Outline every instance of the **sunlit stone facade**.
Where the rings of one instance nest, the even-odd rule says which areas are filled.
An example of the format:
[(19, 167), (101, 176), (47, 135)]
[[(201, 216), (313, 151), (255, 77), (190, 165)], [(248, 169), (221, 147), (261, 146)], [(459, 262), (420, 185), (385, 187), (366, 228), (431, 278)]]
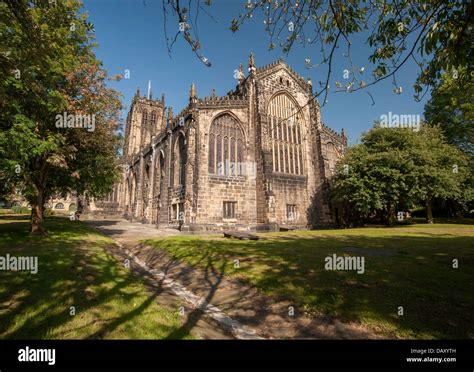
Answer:
[(159, 100), (135, 95), (126, 122), (125, 143), (122, 161), (123, 171), (122, 180), (107, 199), (95, 203), (95, 211), (123, 216), (128, 219), (163, 227), (172, 227), (187, 231), (234, 229), (253, 230), (274, 230), (287, 227), (303, 228), (330, 225), (334, 218), (327, 197), (327, 185), (336, 161), (344, 155), (347, 141), (343, 131), (340, 135), (323, 124), (318, 103), (314, 100), (311, 83), (300, 77), (282, 59), (258, 69), (251, 54), (246, 77), (241, 66), (238, 85), (224, 97), (217, 97), (213, 91), (209, 97), (198, 98), (196, 88), (192, 85), (187, 106), (175, 116), (170, 107), (165, 107), (164, 96)]

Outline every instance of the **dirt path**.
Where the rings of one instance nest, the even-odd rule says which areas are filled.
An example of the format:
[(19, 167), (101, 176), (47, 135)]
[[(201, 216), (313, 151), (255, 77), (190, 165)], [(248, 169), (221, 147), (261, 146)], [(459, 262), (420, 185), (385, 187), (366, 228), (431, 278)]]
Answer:
[[(209, 318), (203, 316), (202, 312), (180, 298), (169, 288), (163, 283), (164, 281), (156, 278), (153, 274), (145, 270), (128, 256), (125, 251), (129, 247), (135, 246), (140, 239), (178, 235), (179, 231), (169, 229), (161, 230), (155, 229), (139, 223), (131, 223), (127, 221), (119, 220), (89, 220), (85, 222), (114, 239), (120, 246), (115, 247), (109, 247), (109, 250), (118, 261), (124, 262), (128, 260), (131, 270), (138, 276), (143, 278), (146, 289), (150, 292), (157, 294), (156, 298), (158, 303), (162, 306), (177, 312), (182, 312), (185, 318), (182, 328), (188, 331), (192, 335), (200, 339), (233, 339), (232, 334), (218, 323)], [(174, 338), (171, 334), (169, 338)]]
[[(321, 316), (316, 318), (304, 314), (292, 303), (263, 295), (253, 288), (227, 278), (208, 261), (205, 269), (195, 268), (171, 258), (166, 252), (143, 245), (138, 242), (144, 239), (180, 235), (179, 231), (168, 229), (158, 229), (138, 223), (130, 223), (126, 221), (98, 220), (88, 222), (104, 233), (110, 236), (122, 245), (122, 255), (124, 250), (136, 257), (137, 261), (153, 272), (158, 272), (168, 280), (177, 283), (207, 304), (211, 304), (235, 322), (254, 332), (259, 336), (265, 338), (359, 339), (380, 338), (377, 334), (356, 323), (343, 323), (339, 321)], [(212, 312), (201, 312), (202, 317), (198, 320), (210, 321), (209, 326), (218, 324), (223, 330), (223, 337), (218, 334), (209, 336), (213, 338), (226, 338), (232, 331), (233, 324), (220, 323), (212, 317)], [(294, 310), (294, 314), (290, 315), (291, 306)]]

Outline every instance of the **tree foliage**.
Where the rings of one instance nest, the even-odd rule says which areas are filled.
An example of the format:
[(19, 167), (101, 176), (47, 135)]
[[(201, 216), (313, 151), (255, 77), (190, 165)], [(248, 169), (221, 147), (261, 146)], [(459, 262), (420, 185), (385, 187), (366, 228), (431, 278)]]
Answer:
[[(331, 88), (331, 80), (334, 60), (339, 53), (335, 53), (336, 49), (342, 48), (351, 77), (346, 83), (336, 82), (334, 92), (351, 92), (366, 88), (388, 78), (392, 79), (395, 92), (400, 93), (404, 90), (397, 84), (396, 75), (400, 68), (409, 61), (414, 61), (419, 67), (419, 74), (414, 86), (417, 98), (422, 94), (424, 87), (434, 87), (444, 71), (454, 70), (472, 72), (473, 51), (472, 47), (474, 7), (472, 1), (458, 0), (425, 0), (421, 1), (401, 0), (388, 1), (384, 0), (253, 0), (242, 1), (242, 12), (231, 20), (230, 30), (235, 33), (247, 22), (263, 20), (263, 28), (269, 38), (269, 51), (278, 47), (287, 55), (297, 43), (309, 48), (310, 53), (322, 56), (318, 61), (305, 60), (308, 68), (327, 67), (325, 79), (320, 82), (320, 89), (315, 93), (316, 97), (324, 94), (324, 103)], [(186, 32), (180, 32), (177, 27), (172, 44), (167, 37), (168, 50), (181, 34), (194, 50), (201, 48), (198, 31), (198, 16), (200, 10), (209, 14), (199, 1), (193, 2), (162, 0), (165, 14), (165, 31), (167, 22), (166, 13), (174, 16), (172, 24), (176, 21), (186, 25)], [(365, 66), (355, 66), (352, 59), (353, 38), (362, 34), (371, 50), (367, 60), (373, 64), (372, 77), (364, 75)], [(207, 6), (211, 5), (211, 1), (206, 1)]]
[(457, 71), (451, 71), (443, 76), (438, 86), (432, 91), (431, 98), (425, 106), (425, 118), (430, 125), (437, 125), (441, 127), (448, 141), (457, 146), (472, 157), (474, 153), (474, 84), (473, 77), (467, 74), (463, 69), (460, 76)]
[[(32, 233), (40, 232), (43, 206), (47, 197), (56, 192), (62, 194), (72, 191), (87, 192), (93, 195), (102, 195), (109, 191), (116, 178), (116, 163), (117, 137), (115, 132), (118, 113), (121, 106), (118, 93), (106, 87), (107, 75), (94, 55), (93, 29), (81, 9), (81, 2), (73, 0), (57, 2), (41, 1), (34, 2), (22, 1), (0, 1), (0, 64), (1, 68), (0, 87), (0, 176), (3, 185), (3, 193), (19, 189), (32, 205)], [(95, 128), (57, 128), (57, 117), (64, 114), (76, 116), (89, 115), (89, 121), (94, 116)]]
[(427, 206), (427, 221), (432, 223), (431, 206), (432, 200), (454, 200), (461, 206), (466, 207), (473, 201), (472, 170), (469, 158), (454, 146), (447, 144), (440, 128), (423, 125), (419, 132), (403, 128), (374, 128), (362, 136), (362, 142), (349, 150), (345, 157), (336, 165), (336, 173), (331, 182), (332, 201), (336, 206), (345, 208), (345, 214), (342, 218), (346, 224), (350, 220), (355, 221), (381, 214), (389, 225), (393, 225), (397, 211), (406, 211), (420, 204)]

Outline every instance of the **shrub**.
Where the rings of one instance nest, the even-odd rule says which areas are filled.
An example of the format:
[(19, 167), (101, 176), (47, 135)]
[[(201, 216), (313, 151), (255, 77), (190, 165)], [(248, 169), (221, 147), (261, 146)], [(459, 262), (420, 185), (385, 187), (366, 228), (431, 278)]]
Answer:
[(29, 208), (25, 207), (18, 206), (14, 206), (10, 209), (12, 209), (13, 213), (18, 214), (27, 214), (31, 213), (31, 210)]
[(43, 214), (44, 217), (49, 217), (54, 215), (56, 213), (50, 208), (45, 208)]
[(422, 218), (426, 216), (426, 208), (422, 207), (415, 209), (411, 211), (412, 218), (413, 217), (417, 217)]

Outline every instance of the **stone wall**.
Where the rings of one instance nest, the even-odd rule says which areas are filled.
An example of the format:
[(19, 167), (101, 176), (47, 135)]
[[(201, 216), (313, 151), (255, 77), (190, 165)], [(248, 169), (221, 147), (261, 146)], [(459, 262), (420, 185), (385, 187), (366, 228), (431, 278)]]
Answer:
[[(331, 224), (333, 216), (327, 197), (327, 181), (331, 176), (336, 161), (343, 156), (346, 146), (345, 136), (337, 133), (322, 123), (319, 106), (312, 98), (312, 85), (299, 76), (281, 60), (256, 70), (251, 56), (248, 77), (242, 75), (236, 88), (223, 97), (216, 97), (214, 92), (203, 99), (198, 99), (194, 83), (191, 88), (189, 103), (178, 115), (174, 116), (170, 107), (166, 115), (163, 97), (159, 102), (135, 95), (127, 121), (125, 149), (121, 162), (123, 169), (122, 181), (114, 188), (114, 204), (117, 213), (131, 220), (189, 231), (233, 229), (254, 230), (275, 230), (282, 227), (306, 228)], [(244, 145), (242, 161), (247, 170), (254, 170), (251, 174), (236, 175), (208, 174), (210, 128), (213, 121), (226, 114), (234, 120), (243, 133)], [(301, 131), (301, 142), (290, 142), (287, 153), (293, 172), (275, 172), (272, 133), (269, 115), (269, 105), (276, 96), (286, 97), (297, 110), (297, 124)], [(224, 202), (234, 202), (235, 218), (224, 218)], [(143, 121), (143, 111), (156, 112), (155, 122)], [(302, 172), (296, 170), (294, 157), (301, 150)], [(296, 129), (287, 129), (288, 136), (296, 136)], [(103, 209), (111, 209), (111, 205), (103, 204)]]
[[(251, 169), (255, 161), (255, 144), (254, 127), (248, 118), (248, 103), (245, 99), (238, 102), (231, 100), (201, 102), (198, 106), (199, 110), (198, 123), (198, 136), (199, 150), (196, 155), (199, 160), (195, 178), (197, 193), (195, 194), (197, 209), (194, 224), (199, 225), (208, 230), (227, 228), (249, 228), (254, 229), (256, 224), (255, 175), (245, 174), (240, 176), (210, 175), (208, 171), (209, 153), (209, 132), (212, 121), (221, 115), (231, 115), (238, 123), (243, 133), (245, 142), (243, 157), (243, 162), (246, 169)], [(236, 219), (223, 219), (223, 205), (224, 201), (236, 202)]]
[[(277, 62), (257, 70), (256, 76), (257, 80), (258, 114), (261, 137), (261, 147), (263, 163), (262, 183), (264, 186), (266, 198), (266, 224), (288, 225), (301, 228), (308, 227), (308, 213), (307, 209), (310, 204), (309, 197), (314, 190), (315, 176), (314, 164), (311, 156), (314, 152), (312, 137), (315, 124), (315, 119), (311, 117), (307, 103), (310, 98), (310, 88), (306, 82), (300, 78), (281, 61)], [(273, 160), (271, 152), (270, 127), (268, 115), (268, 108), (271, 101), (276, 95), (284, 94), (293, 99), (298, 109), (299, 125), (302, 132), (303, 150), (303, 175), (278, 173), (273, 171)], [(296, 215), (293, 220), (288, 218), (287, 205), (296, 205)]]

